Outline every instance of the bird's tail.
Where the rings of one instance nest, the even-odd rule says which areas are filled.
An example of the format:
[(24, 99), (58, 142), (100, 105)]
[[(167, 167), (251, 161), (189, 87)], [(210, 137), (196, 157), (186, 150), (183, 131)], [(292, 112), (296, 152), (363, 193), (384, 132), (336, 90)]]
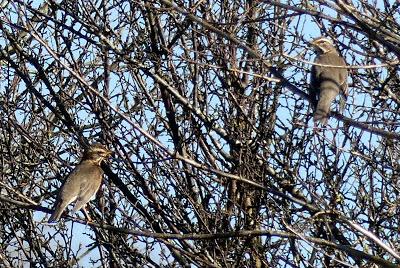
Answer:
[(63, 206), (62, 202), (57, 202), (57, 204), (54, 210), (54, 211), (50, 217), (48, 221), (48, 223), (50, 223), (55, 222), (59, 220), (66, 206)]
[(329, 116), (330, 108), (333, 101), (339, 93), (339, 89), (337, 85), (331, 82), (326, 82), (321, 84), (319, 97), (317, 106), (315, 110), (313, 118), (314, 118), (314, 122), (320, 122), (323, 127), (326, 123)]

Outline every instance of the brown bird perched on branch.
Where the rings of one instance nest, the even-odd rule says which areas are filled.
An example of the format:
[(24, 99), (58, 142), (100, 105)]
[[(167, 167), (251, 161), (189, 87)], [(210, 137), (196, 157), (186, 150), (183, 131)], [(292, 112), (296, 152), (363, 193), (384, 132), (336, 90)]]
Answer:
[[(348, 73), (346, 68), (338, 68), (323, 66), (313, 65), (311, 69), (311, 83), (309, 92), (315, 109), (314, 112), (314, 125), (321, 121), (322, 126), (326, 124), (329, 114), (331, 104), (336, 97), (340, 93), (347, 97), (347, 79)], [(346, 66), (346, 62), (344, 60), (339, 54), (331, 40), (324, 37), (320, 37), (315, 39), (310, 43), (315, 50), (317, 55), (314, 61), (314, 63), (321, 65)]]
[(48, 223), (58, 221), (66, 207), (73, 202), (76, 202), (72, 211), (74, 213), (82, 208), (96, 193), (100, 187), (103, 175), (103, 171), (100, 166), (102, 161), (113, 153), (103, 145), (95, 143), (89, 146), (84, 152), (81, 161), (70, 174), (67, 178), (59, 191), (54, 207), (54, 211), (48, 221)]

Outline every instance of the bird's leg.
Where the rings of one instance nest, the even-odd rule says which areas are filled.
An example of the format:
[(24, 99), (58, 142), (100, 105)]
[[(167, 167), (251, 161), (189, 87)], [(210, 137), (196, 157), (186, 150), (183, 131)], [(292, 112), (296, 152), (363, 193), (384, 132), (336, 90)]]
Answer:
[(321, 127), (318, 126), (318, 122), (314, 121), (313, 133), (316, 133), (321, 131)]
[(89, 214), (86, 209), (86, 206), (84, 206), (83, 205), (82, 210), (87, 220), (87, 223), (89, 223), (93, 222), (90, 216), (89, 215)]

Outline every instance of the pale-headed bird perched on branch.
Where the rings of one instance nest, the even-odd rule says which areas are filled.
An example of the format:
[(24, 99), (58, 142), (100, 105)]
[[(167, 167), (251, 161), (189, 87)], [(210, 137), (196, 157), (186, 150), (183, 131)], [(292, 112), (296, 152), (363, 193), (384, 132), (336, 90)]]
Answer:
[[(332, 103), (339, 93), (340, 93), (347, 98), (347, 81), (348, 73), (345, 67), (346, 63), (342, 57), (339, 54), (331, 40), (325, 37), (320, 37), (315, 39), (310, 43), (314, 49), (317, 55), (314, 61), (317, 65), (313, 65), (311, 69), (311, 75), (310, 88), (309, 92), (314, 106), (314, 126), (319, 122), (323, 125), (325, 125), (329, 116), (330, 108)], [(342, 68), (337, 68), (325, 66), (318, 66), (320, 65), (343, 66)]]
[(63, 212), (70, 203), (75, 202), (72, 212), (74, 213), (82, 208), (97, 192), (101, 184), (103, 175), (103, 171), (101, 167), (101, 162), (111, 155), (111, 151), (107, 149), (104, 145), (96, 143), (91, 145), (86, 149), (84, 151), (81, 161), (70, 174), (67, 178), (59, 191), (54, 207), (54, 211), (48, 221), (49, 222), (53, 222), (59, 220)]

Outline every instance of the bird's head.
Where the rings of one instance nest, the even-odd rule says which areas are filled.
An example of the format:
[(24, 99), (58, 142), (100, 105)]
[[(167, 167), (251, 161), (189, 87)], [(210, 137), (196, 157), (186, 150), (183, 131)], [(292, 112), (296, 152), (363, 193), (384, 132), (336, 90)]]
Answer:
[(317, 53), (322, 54), (334, 51), (336, 51), (336, 49), (333, 43), (329, 38), (323, 37), (319, 37), (317, 38), (316, 38), (310, 42), (311, 46), (315, 49)]
[(100, 163), (111, 155), (113, 153), (107, 147), (101, 144), (97, 143), (94, 144), (90, 145), (85, 149), (85, 150), (83, 154), (82, 160), (86, 160), (93, 161), (96, 165), (100, 165)]

